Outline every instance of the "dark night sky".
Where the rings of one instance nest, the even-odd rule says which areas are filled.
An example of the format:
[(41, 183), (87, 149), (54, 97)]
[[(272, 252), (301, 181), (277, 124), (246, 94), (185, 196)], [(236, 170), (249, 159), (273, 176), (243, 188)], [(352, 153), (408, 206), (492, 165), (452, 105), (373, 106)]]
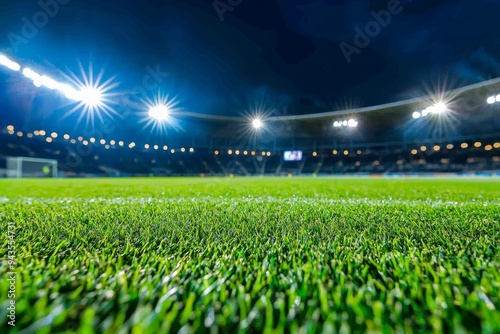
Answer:
[[(161, 89), (179, 98), (185, 110), (206, 114), (237, 115), (250, 105), (263, 101), (287, 114), (301, 114), (385, 103), (421, 95), (438, 81), (457, 86), (477, 82), (500, 75), (500, 0), (422, 0), (402, 1), (403, 12), (391, 16), (391, 22), (358, 54), (352, 54), (352, 62), (348, 64), (339, 46), (343, 42), (353, 44), (356, 26), (362, 28), (373, 19), (369, 11), (387, 9), (389, 0), (279, 0), (273, 1), (243, 0), (220, 20), (211, 0), (105, 0), (69, 0), (49, 22), (33, 37), (13, 51), (8, 33), (21, 34), (23, 16), (30, 19), (41, 9), (36, 0), (2, 0), (0, 4), (0, 51), (21, 62), (37, 64), (56, 77), (57, 70), (77, 70), (79, 60), (85, 67), (91, 61), (96, 69), (104, 68), (106, 76), (116, 75), (120, 92), (130, 92), (148, 73), (145, 67), (158, 68), (170, 74), (161, 84)], [(47, 118), (43, 106), (53, 104), (52, 98), (2, 69), (0, 73), (0, 86), (3, 103), (0, 114), (3, 119), (22, 121)]]

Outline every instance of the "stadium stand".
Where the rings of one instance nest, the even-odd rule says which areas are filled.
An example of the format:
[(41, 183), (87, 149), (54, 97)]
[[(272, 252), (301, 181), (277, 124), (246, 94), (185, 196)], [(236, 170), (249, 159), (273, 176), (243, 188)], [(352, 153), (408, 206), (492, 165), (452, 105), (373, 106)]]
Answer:
[(145, 176), (149, 175), (162, 176), (222, 176), (231, 174), (241, 176), (270, 175), (340, 175), (360, 173), (370, 174), (399, 173), (454, 173), (489, 172), (498, 173), (500, 169), (500, 144), (492, 137), (484, 142), (459, 140), (438, 144), (426, 144), (421, 142), (405, 143), (401, 142), (360, 144), (348, 147), (305, 149), (302, 161), (294, 162), (283, 162), (283, 150), (269, 151), (255, 151), (253, 156), (250, 150), (238, 152), (227, 149), (219, 149), (217, 153), (207, 148), (194, 148), (193, 152), (176, 150), (176, 152), (139, 149), (131, 149), (127, 147), (111, 147), (107, 150), (98, 144), (86, 154), (76, 155), (75, 145), (65, 141), (55, 141), (49, 144), (41, 140), (14, 137), (2, 132), (2, 143), (0, 147), (0, 169), (5, 168), (5, 160), (7, 156), (24, 156), (58, 160), (60, 176), (72, 177), (109, 176)]

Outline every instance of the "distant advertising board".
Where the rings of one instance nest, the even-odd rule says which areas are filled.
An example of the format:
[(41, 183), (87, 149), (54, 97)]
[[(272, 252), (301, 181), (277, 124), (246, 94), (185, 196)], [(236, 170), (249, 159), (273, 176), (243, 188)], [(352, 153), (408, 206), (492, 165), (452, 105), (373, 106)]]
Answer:
[(284, 161), (301, 161), (302, 159), (302, 151), (300, 150), (297, 150), (293, 151), (285, 151), (284, 154)]

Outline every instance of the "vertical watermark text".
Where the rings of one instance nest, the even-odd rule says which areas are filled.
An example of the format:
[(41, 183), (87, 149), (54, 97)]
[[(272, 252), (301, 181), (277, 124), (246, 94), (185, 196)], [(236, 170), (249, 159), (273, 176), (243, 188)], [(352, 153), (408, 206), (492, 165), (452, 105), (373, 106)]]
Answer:
[(17, 276), (16, 269), (16, 245), (15, 241), (16, 235), (16, 226), (14, 222), (9, 222), (7, 226), (7, 255), (7, 269), (8, 267), (7, 276), (7, 280), (9, 283), (8, 293), (7, 295), (9, 302), (7, 307), (7, 311), (8, 325), (14, 327), (16, 322), (16, 280)]

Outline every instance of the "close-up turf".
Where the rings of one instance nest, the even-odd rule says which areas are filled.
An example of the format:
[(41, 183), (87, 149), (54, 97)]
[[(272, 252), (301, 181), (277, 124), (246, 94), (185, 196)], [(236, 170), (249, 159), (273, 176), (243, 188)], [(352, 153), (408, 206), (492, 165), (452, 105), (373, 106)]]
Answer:
[[(0, 332), (45, 333), (157, 333), (164, 332), (185, 333), (204, 332), (211, 333), (254, 332), (277, 333), (393, 332), (404, 333), (500, 333), (500, 179), (254, 178), (137, 178), (133, 179), (29, 179), (0, 181), (1, 236)], [(15, 299), (15, 328), (9, 325), (9, 305)], [(15, 277), (15, 285), (10, 284), (9, 277)], [(7, 298), (13, 291), (16, 298)]]

